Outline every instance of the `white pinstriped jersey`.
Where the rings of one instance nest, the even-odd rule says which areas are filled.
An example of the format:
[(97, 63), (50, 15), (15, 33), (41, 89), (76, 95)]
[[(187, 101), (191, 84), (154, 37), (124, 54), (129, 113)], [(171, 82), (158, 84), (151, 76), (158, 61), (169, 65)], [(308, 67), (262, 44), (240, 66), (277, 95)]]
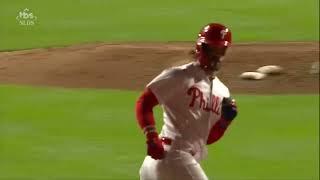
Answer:
[(164, 124), (160, 136), (172, 138), (173, 139), (172, 148), (171, 148), (193, 153), (196, 160), (199, 161), (204, 158), (207, 154), (206, 142), (211, 128), (219, 119), (221, 115), (221, 105), (223, 97), (228, 97), (230, 96), (228, 88), (216, 77), (211, 81), (197, 63), (189, 63), (184, 65), (167, 69), (151, 81), (147, 86), (154, 93), (163, 109), (164, 113), (163, 112)]

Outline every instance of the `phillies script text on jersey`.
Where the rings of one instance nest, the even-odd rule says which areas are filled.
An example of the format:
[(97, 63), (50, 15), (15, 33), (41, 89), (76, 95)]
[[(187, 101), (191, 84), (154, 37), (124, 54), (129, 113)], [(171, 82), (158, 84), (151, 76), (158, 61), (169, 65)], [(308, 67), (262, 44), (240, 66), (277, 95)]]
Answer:
[(210, 101), (207, 97), (207, 100), (204, 98), (203, 93), (200, 89), (194, 86), (193, 86), (187, 90), (189, 91), (187, 92), (189, 96), (192, 96), (191, 103), (190, 101), (189, 107), (194, 107), (196, 101), (198, 100), (199, 102), (199, 108), (202, 109), (207, 112), (211, 112), (210, 111), (218, 115), (220, 115), (220, 108), (221, 110), (220, 102), (221, 102), (219, 97), (217, 96), (212, 95), (211, 102), (208, 101)]

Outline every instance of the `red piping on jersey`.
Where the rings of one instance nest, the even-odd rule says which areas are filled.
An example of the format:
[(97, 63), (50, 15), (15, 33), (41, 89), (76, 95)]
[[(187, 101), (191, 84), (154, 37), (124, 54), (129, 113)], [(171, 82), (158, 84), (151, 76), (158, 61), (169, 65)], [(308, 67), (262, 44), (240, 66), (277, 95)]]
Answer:
[(141, 129), (144, 129), (146, 126), (155, 125), (155, 120), (153, 114), (153, 107), (159, 104), (159, 103), (156, 97), (151, 90), (147, 88), (142, 94), (139, 98), (136, 103), (136, 118)]
[(207, 143), (208, 145), (213, 143), (219, 140), (224, 134), (224, 133), (229, 125), (230, 125), (231, 121), (230, 120), (226, 120), (222, 118), (220, 118), (220, 120), (216, 122), (212, 128), (211, 129), (209, 133), (208, 140), (207, 138)]

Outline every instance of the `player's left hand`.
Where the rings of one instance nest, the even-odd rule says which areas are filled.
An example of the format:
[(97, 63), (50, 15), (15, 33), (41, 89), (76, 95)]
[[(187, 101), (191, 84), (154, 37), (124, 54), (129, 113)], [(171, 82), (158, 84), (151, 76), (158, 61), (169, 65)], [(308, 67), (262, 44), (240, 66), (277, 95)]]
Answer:
[(227, 97), (223, 98), (222, 105), (222, 117), (226, 120), (232, 121), (237, 115), (238, 111), (237, 113), (237, 107), (235, 99), (231, 98), (232, 97), (226, 98)]

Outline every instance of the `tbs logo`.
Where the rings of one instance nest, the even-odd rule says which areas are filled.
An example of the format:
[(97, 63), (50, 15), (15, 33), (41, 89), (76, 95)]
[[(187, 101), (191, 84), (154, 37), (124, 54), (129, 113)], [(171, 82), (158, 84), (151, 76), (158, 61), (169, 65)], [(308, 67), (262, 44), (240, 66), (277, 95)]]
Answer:
[(16, 18), (20, 25), (25, 26), (31, 26), (35, 25), (36, 19), (37, 21), (37, 16), (36, 16), (27, 8), (23, 9), (25, 10), (19, 12)]

